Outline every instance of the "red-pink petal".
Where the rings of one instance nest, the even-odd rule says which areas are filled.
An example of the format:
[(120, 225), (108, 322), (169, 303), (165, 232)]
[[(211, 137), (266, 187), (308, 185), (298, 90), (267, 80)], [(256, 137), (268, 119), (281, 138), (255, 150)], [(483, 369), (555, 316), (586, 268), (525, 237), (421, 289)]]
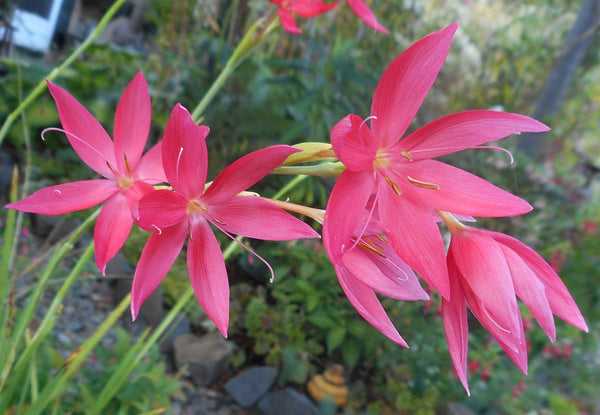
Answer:
[(289, 2), (288, 1), (287, 10), (300, 16), (306, 18), (311, 18), (316, 16), (327, 12), (337, 7), (339, 3), (333, 3), (329, 4), (323, 1), (317, 0), (293, 0)]
[(328, 201), (323, 227), (323, 243), (329, 257), (334, 264), (338, 264), (345, 249), (349, 249), (352, 243), (351, 238), (363, 214), (365, 206), (374, 188), (375, 180), (372, 172), (362, 172), (358, 173), (346, 170), (340, 176), (336, 182)]
[(162, 161), (162, 141), (160, 141), (142, 156), (140, 161), (134, 173), (134, 177), (138, 180), (142, 180), (150, 184), (156, 184), (168, 181), (164, 172)]
[(297, 35), (302, 33), (302, 30), (298, 27), (292, 14), (283, 8), (279, 8), (277, 11), (282, 26), (286, 32)]
[(468, 328), (466, 301), (459, 284), (458, 279), (458, 270), (450, 252), (447, 259), (450, 287), (450, 300), (442, 299), (442, 314), (445, 333), (449, 351), (458, 376), (466, 391), (470, 395), (467, 377)]
[(399, 150), (407, 150), (414, 161), (438, 157), (447, 154), (473, 147), (492, 141), (500, 139), (519, 132), (539, 132), (548, 131), (549, 127), (529, 117), (517, 114), (487, 110), (467, 111), (448, 115), (437, 119), (416, 130), (397, 144)]
[(271, 203), (258, 197), (246, 196), (238, 196), (216, 206), (209, 206), (208, 214), (210, 218), (218, 220), (218, 225), (228, 232), (235, 234), (257, 239), (278, 241), (307, 238), (318, 238), (319, 234), (307, 224), (303, 222)]
[(395, 59), (385, 71), (375, 91), (371, 109), (371, 115), (376, 117), (371, 124), (374, 135), (379, 141), (381, 147), (386, 148), (398, 141), (409, 126), (434, 82), (448, 54), (452, 38), (458, 26), (456, 22), (446, 28), (432, 33), (415, 43)]
[(587, 332), (588, 327), (580, 311), (565, 285), (553, 269), (545, 262), (543, 258), (532, 249), (525, 244), (507, 235), (495, 232), (487, 231), (485, 232), (500, 243), (510, 248), (527, 263), (538, 279), (543, 283), (548, 300), (553, 313), (568, 323), (575, 327)]
[(176, 104), (172, 111), (164, 133), (162, 148), (162, 160), (164, 171), (170, 185), (187, 199), (195, 198), (203, 193), (206, 179), (208, 164), (208, 157), (205, 139), (211, 129), (205, 126), (198, 126), (192, 119), (188, 111), (181, 104)]
[(44, 188), (21, 200), (4, 206), (9, 209), (13, 209), (25, 212), (36, 213), (48, 215), (57, 215), (85, 209), (96, 205), (102, 202), (118, 191), (115, 181), (99, 179), (100, 180), (90, 180), (67, 183)]
[(225, 168), (215, 179), (206, 191), (203, 198), (208, 205), (215, 206), (229, 199), (253, 185), (260, 180), (285, 161), (288, 156), (301, 150), (285, 145), (275, 145), (251, 153), (237, 160)]
[(124, 244), (130, 232), (133, 223), (133, 219), (130, 210), (127, 199), (122, 193), (118, 192), (108, 199), (106, 201), (96, 222), (94, 230), (95, 257), (96, 265), (104, 276), (106, 265), (110, 259), (112, 259)]
[(397, 254), (444, 297), (448, 298), (450, 293), (446, 263), (444, 244), (439, 229), (433, 216), (428, 208), (416, 204), (404, 195), (397, 195), (390, 186), (385, 183), (379, 185), (379, 200), (378, 204), (381, 221), (388, 231), (387, 236)]
[(351, 303), (362, 317), (370, 324), (391, 340), (404, 347), (409, 347), (397, 331), (372, 289), (355, 278), (342, 266), (335, 266), (337, 276), (343, 290)]
[(115, 158), (120, 172), (125, 173), (130, 169), (135, 170), (145, 147), (150, 128), (151, 118), (151, 102), (147, 84), (142, 72), (138, 72), (125, 90), (116, 109), (113, 133)]
[(556, 334), (554, 321), (552, 311), (547, 299), (544, 286), (538, 279), (522, 258), (509, 248), (505, 246), (501, 246), (503, 252), (509, 265), (516, 295), (520, 298), (531, 311), (533, 315), (553, 343), (556, 339)]
[(47, 80), (48, 87), (56, 103), (62, 126), (66, 133), (67, 138), (74, 149), (80, 157), (88, 166), (101, 175), (108, 178), (115, 177), (107, 163), (114, 169), (118, 168), (114, 156), (114, 145), (111, 139), (105, 130), (101, 125), (75, 98), (62, 88)]
[[(375, 291), (381, 294), (394, 299), (406, 301), (427, 300), (429, 297), (419, 284), (418, 280), (411, 269), (397, 256), (391, 258), (386, 256), (379, 255), (364, 248), (360, 244), (357, 247), (345, 253), (342, 258), (342, 263), (354, 277)], [(390, 248), (388, 252), (394, 252)]]
[(166, 228), (159, 232), (157, 231), (152, 233), (143, 250), (139, 261), (135, 271), (131, 295), (131, 308), (132, 318), (135, 320), (140, 309), (143, 303), (158, 286), (169, 270), (179, 254), (183, 246), (188, 234), (187, 224), (181, 222), (181, 224)]
[(187, 215), (188, 201), (181, 195), (173, 191), (162, 189), (149, 193), (140, 199), (137, 209), (138, 216), (137, 222), (140, 227), (147, 230), (159, 230), (183, 222)]
[(374, 29), (383, 33), (387, 34), (390, 32), (385, 27), (378, 22), (374, 14), (368, 6), (363, 0), (346, 0), (346, 2), (350, 7), (355, 14), (366, 24)]
[(331, 130), (331, 141), (333, 149), (340, 160), (349, 170), (356, 171), (362, 171), (373, 168), (373, 164), (377, 151), (377, 142), (367, 124), (358, 116), (351, 114), (339, 121)]
[[(435, 160), (423, 160), (421, 161), (399, 165), (394, 174), (408, 176), (417, 181), (424, 182), (438, 186), (438, 190), (422, 186), (417, 182), (404, 181), (403, 187), (410, 186), (413, 192), (417, 194), (424, 204), (434, 209), (466, 215), (485, 217), (499, 217), (512, 216), (526, 213), (532, 210), (531, 205), (522, 199), (493, 185), (487, 181), (463, 170)], [(400, 178), (395, 176), (395, 177), (400, 185)]]
[(227, 333), (229, 321), (229, 284), (223, 256), (217, 241), (207, 222), (202, 219), (197, 219), (192, 225), (190, 241), (188, 245), (187, 258), (189, 275), (196, 297), (208, 316), (212, 320), (223, 336), (227, 338)]
[(524, 341), (524, 337), (519, 331), (521, 319), (520, 311), (517, 304), (510, 270), (500, 246), (491, 238), (476, 230), (468, 229), (453, 233), (449, 249), (456, 264), (462, 290), (473, 313), (485, 328), (497, 339), (509, 345)]

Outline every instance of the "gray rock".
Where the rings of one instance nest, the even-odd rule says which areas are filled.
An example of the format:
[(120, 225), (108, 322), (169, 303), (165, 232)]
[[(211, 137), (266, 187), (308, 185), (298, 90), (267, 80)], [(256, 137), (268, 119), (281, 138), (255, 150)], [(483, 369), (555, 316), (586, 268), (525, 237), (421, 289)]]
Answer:
[(229, 366), (232, 352), (234, 347), (232, 343), (224, 339), (220, 333), (214, 332), (201, 337), (191, 334), (183, 334), (177, 337), (173, 343), (175, 363), (179, 370), (186, 365), (194, 383), (200, 386), (207, 386), (226, 372)]
[(284, 414), (289, 415), (318, 415), (318, 410), (317, 408), (308, 397), (290, 388), (285, 388), (285, 389), (272, 393), (268, 393), (261, 398), (258, 402), (258, 406), (265, 415), (280, 415)]
[(230, 395), (243, 407), (249, 406), (256, 402), (263, 394), (267, 392), (275, 380), (278, 373), (276, 369), (266, 366), (249, 369), (231, 379), (225, 384), (225, 388)]

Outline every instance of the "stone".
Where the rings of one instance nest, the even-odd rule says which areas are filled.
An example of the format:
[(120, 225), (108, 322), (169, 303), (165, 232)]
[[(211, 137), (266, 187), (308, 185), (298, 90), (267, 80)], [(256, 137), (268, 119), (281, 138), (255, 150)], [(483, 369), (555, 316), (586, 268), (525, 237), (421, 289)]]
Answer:
[(230, 360), (234, 347), (232, 343), (224, 339), (219, 332), (214, 332), (200, 337), (190, 333), (180, 335), (173, 341), (174, 358), (176, 366), (178, 370), (187, 365), (189, 373), (194, 383), (199, 386), (207, 386), (224, 374), (229, 369)]
[(267, 366), (263, 366), (250, 369), (243, 372), (231, 379), (225, 385), (225, 389), (235, 400), (239, 404), (244, 408), (253, 404), (270, 389), (278, 374), (277, 369)]
[(291, 388), (286, 388), (276, 392), (265, 394), (258, 402), (258, 406), (265, 415), (279, 415), (283, 414), (290, 415), (318, 415), (318, 409), (308, 397)]

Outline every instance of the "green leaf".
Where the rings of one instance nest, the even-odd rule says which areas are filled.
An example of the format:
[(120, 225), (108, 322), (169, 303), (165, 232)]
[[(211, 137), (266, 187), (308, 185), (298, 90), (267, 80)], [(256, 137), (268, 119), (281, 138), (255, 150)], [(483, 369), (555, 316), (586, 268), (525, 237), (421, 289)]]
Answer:
[(356, 340), (352, 338), (348, 338), (344, 345), (342, 351), (342, 355), (345, 363), (351, 372), (355, 368), (359, 360), (360, 354), (360, 350), (358, 344)]
[(326, 340), (327, 344), (328, 353), (330, 354), (340, 346), (343, 342), (346, 335), (346, 330), (343, 326), (339, 326), (330, 330), (327, 334)]

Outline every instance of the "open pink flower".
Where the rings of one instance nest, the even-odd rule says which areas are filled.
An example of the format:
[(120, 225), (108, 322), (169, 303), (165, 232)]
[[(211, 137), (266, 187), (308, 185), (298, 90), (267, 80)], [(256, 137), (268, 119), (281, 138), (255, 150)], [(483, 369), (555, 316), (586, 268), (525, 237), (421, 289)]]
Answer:
[(291, 34), (299, 34), (303, 32), (297, 25), (292, 14), (296, 14), (304, 18), (312, 18), (329, 11), (337, 7), (339, 3), (333, 3), (329, 4), (323, 1), (317, 0), (268, 0), (278, 6), (277, 12), (284, 30)]
[(376, 30), (388, 34), (389, 30), (379, 23), (376, 17), (367, 4), (362, 0), (346, 0), (346, 2), (350, 7), (355, 14), (366, 24)]
[(189, 236), (187, 251), (187, 262), (190, 279), (196, 296), (205, 311), (223, 335), (227, 335), (229, 315), (229, 287), (225, 265), (219, 245), (211, 229), (210, 224), (227, 233), (268, 240), (283, 240), (319, 237), (311, 227), (269, 202), (258, 197), (237, 195), (261, 179), (278, 166), (290, 155), (299, 150), (283, 145), (273, 146), (248, 154), (225, 168), (205, 191), (208, 162), (205, 138), (209, 132), (209, 127), (196, 125), (187, 110), (180, 105), (175, 105), (165, 130), (162, 151), (162, 158), (166, 176), (174, 190), (157, 190), (146, 195), (139, 202), (139, 225), (144, 229), (154, 230), (143, 250), (135, 272), (132, 290), (131, 307), (132, 315), (135, 320), (142, 304), (160, 283), (172, 265)]
[(117, 253), (127, 239), (133, 223), (131, 209), (143, 195), (155, 189), (151, 185), (166, 181), (161, 162), (161, 147), (159, 143), (142, 156), (147, 140), (151, 119), (151, 106), (147, 83), (141, 71), (135, 76), (122, 95), (116, 111), (114, 125), (114, 142), (96, 119), (72, 96), (62, 88), (47, 80), (48, 87), (56, 102), (63, 130), (73, 148), (85, 163), (105, 179), (88, 180), (68, 183), (47, 187), (36, 192), (20, 201), (10, 204), (5, 207), (26, 212), (54, 215), (85, 209), (105, 201), (94, 229), (95, 258), (98, 268), (104, 273), (107, 262)]
[(507, 235), (457, 224), (449, 226), (452, 236), (447, 259), (450, 279), (451, 293), (449, 300), (443, 299), (443, 318), (449, 350), (460, 380), (468, 392), (467, 371), (468, 328), (466, 309), (467, 304), (477, 319), (492, 335), (513, 361), (523, 372), (527, 374), (527, 349), (522, 320), (516, 299), (516, 295), (524, 302), (552, 342), (556, 340), (556, 334), (553, 314), (579, 329), (587, 331), (587, 326), (577, 306), (563, 283), (551, 267), (533, 250), (521, 242)]
[(414, 44), (394, 60), (384, 73), (375, 92), (369, 117), (364, 120), (356, 115), (349, 115), (336, 124), (331, 131), (331, 140), (335, 153), (347, 168), (337, 180), (329, 200), (324, 225), (324, 237), (329, 237), (333, 250), (340, 251), (351, 236), (369, 199), (374, 195), (374, 206), (394, 250), (431, 285), (447, 298), (450, 292), (445, 257), (445, 251), (433, 209), (475, 216), (507, 216), (525, 213), (532, 208), (528, 203), (476, 176), (431, 158), (478, 146), (486, 142), (499, 139), (514, 133), (546, 131), (548, 127), (528, 117), (495, 111), (470, 111), (448, 115), (433, 121), (401, 139), (433, 84), (447, 56), (452, 38), (458, 27), (455, 23), (442, 30), (432, 33)]

